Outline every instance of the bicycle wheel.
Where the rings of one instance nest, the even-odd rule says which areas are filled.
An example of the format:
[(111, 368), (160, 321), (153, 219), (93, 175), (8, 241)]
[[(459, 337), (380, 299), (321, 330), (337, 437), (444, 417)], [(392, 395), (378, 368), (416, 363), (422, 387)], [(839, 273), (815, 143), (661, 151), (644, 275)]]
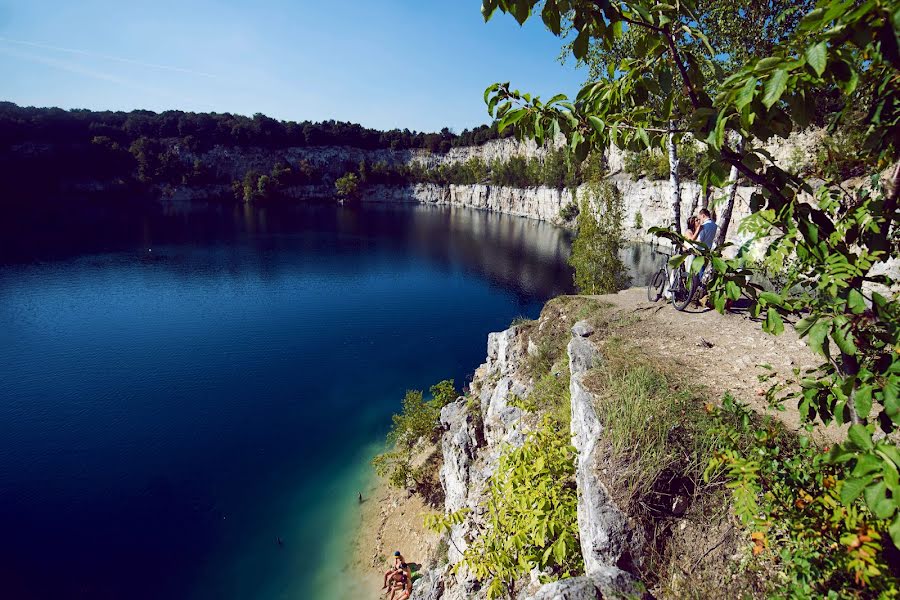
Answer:
[(659, 269), (650, 280), (647, 287), (648, 300), (652, 302), (658, 301), (662, 296), (664, 292), (666, 277), (664, 269)]
[(672, 287), (672, 302), (676, 310), (683, 311), (690, 303), (696, 291), (698, 283), (697, 278), (693, 276), (682, 267), (676, 273), (674, 283)]

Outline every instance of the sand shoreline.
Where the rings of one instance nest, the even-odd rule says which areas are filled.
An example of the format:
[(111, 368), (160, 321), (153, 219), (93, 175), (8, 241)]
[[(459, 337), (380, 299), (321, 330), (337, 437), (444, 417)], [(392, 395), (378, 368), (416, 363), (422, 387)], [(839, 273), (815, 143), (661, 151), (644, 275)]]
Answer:
[(425, 529), (423, 525), (423, 515), (437, 510), (426, 505), (421, 497), (406, 490), (391, 487), (387, 481), (373, 474), (362, 493), (364, 499), (359, 508), (347, 572), (354, 582), (354, 597), (364, 599), (384, 597), (384, 593), (381, 589), (384, 571), (388, 568), (394, 552), (399, 550), (408, 562), (414, 565), (414, 572), (435, 567), (438, 559), (437, 550), (440, 536)]

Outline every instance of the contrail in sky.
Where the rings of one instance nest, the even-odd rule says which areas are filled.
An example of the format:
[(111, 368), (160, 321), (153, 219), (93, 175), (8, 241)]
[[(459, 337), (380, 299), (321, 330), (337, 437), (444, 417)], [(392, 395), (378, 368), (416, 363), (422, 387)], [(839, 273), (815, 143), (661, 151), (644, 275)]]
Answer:
[(217, 78), (213, 74), (180, 67), (144, 62), (126, 58), (109, 55), (76, 49), (54, 46), (46, 44), (6, 38), (0, 36), (0, 42), (15, 44), (90, 57), (155, 69), (182, 73), (192, 75), (210, 78)]
[(113, 83), (140, 91), (146, 94), (165, 96), (193, 102), (193, 100), (171, 92), (167, 90), (153, 87), (116, 76), (111, 74), (86, 67), (80, 64), (32, 54), (12, 49), (0, 47), (0, 54), (11, 56), (40, 63), (54, 68), (84, 76)]

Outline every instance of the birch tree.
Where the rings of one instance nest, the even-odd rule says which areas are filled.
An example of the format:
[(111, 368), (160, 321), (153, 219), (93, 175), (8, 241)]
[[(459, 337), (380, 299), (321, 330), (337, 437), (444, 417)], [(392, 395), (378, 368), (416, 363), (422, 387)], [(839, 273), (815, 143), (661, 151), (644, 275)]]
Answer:
[[(725, 243), (732, 216), (736, 198), (736, 194), (740, 175), (736, 166), (732, 165), (729, 175), (729, 183), (724, 205), (722, 207), (717, 224), (717, 233), (714, 245), (721, 248)], [(736, 144), (736, 151), (743, 154), (744, 144), (744, 140), (738, 136), (734, 136), (739, 138)]]
[(677, 152), (677, 147), (674, 130), (676, 129), (676, 125), (674, 121), (670, 121), (669, 124), (670, 131), (667, 137), (667, 147), (669, 163), (670, 196), (672, 209), (673, 225), (673, 229), (676, 233), (681, 231), (681, 185), (679, 171), (679, 160)]

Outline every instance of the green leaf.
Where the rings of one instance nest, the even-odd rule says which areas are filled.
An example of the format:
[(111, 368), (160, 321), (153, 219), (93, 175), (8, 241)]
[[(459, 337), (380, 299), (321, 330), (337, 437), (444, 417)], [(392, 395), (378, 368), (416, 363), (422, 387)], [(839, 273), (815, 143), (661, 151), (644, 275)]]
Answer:
[(592, 115), (588, 116), (588, 120), (590, 124), (597, 132), (602, 134), (605, 129), (605, 125), (603, 121), (599, 117)]
[(586, 31), (581, 31), (573, 42), (573, 54), (577, 60), (583, 59), (587, 53), (589, 42), (589, 37)]
[(900, 548), (900, 512), (897, 512), (895, 515), (893, 520), (889, 526), (888, 531), (895, 546)]
[(750, 77), (739, 91), (735, 99), (735, 105), (739, 111), (752, 102), (758, 81), (755, 77)]
[(850, 440), (855, 446), (861, 450), (872, 450), (874, 447), (871, 436), (866, 427), (860, 424), (855, 424), (850, 426), (848, 432), (848, 436)]
[(784, 59), (780, 57), (766, 57), (757, 62), (756, 67), (756, 71), (768, 71), (774, 69), (775, 67), (784, 63)]
[(784, 330), (783, 320), (775, 308), (770, 307), (767, 311), (766, 319), (763, 325), (764, 330), (775, 335), (781, 334)]
[(546, 102), (546, 105), (550, 105), (556, 102), (567, 100), (567, 96), (564, 94), (558, 94), (556, 95), (555, 95)]
[(874, 479), (873, 474), (862, 478), (852, 478), (844, 481), (841, 490), (841, 502), (845, 505), (850, 505), (858, 498), (863, 491)]
[(857, 289), (851, 289), (848, 296), (847, 305), (853, 314), (862, 314), (866, 309), (866, 303), (862, 294)]
[(854, 394), (854, 404), (858, 415), (862, 420), (868, 417), (871, 411), (872, 405), (872, 386), (867, 384), (859, 387)]
[(783, 306), (784, 302), (783, 298), (779, 295), (773, 292), (762, 292), (759, 296), (759, 300), (772, 305), (779, 306)]
[(896, 506), (892, 500), (886, 497), (887, 485), (882, 481), (874, 485), (867, 487), (864, 492), (866, 503), (872, 513), (879, 519), (885, 519), (890, 518), (893, 514)]
[(884, 462), (876, 455), (872, 454), (864, 454), (859, 456), (857, 463), (851, 474), (852, 477), (861, 477), (871, 473), (881, 471)]
[(805, 56), (808, 64), (813, 68), (817, 75), (821, 76), (825, 70), (827, 62), (826, 47), (825, 41), (812, 46), (806, 49)]
[(519, 109), (513, 110), (505, 114), (498, 124), (498, 131), (502, 132), (507, 127), (519, 121), (527, 114), (527, 110), (523, 108)]
[(726, 294), (728, 298), (732, 300), (736, 300), (740, 298), (740, 288), (735, 282), (731, 281), (726, 281)]
[(765, 107), (769, 108), (777, 102), (786, 88), (788, 74), (785, 69), (777, 69), (767, 81), (764, 87), (762, 102)]
[(827, 343), (826, 339), (832, 324), (825, 320), (816, 322), (809, 330), (808, 337), (808, 343), (811, 349), (818, 354), (824, 354), (823, 349), (823, 345)]
[(802, 337), (806, 335), (809, 331), (812, 326), (816, 323), (816, 319), (814, 317), (810, 318), (804, 318), (798, 321), (795, 326), (795, 329), (798, 335)]
[(683, 254), (672, 257), (669, 261), (670, 268), (677, 269), (681, 265), (682, 265), (687, 257), (688, 256)]
[(851, 330), (851, 324), (841, 318), (835, 319), (835, 327), (832, 329), (831, 336), (842, 352), (852, 356), (857, 354), (857, 349), (854, 342)]
[(724, 111), (719, 114), (714, 131), (714, 143), (713, 145), (717, 150), (723, 147), (725, 135), (725, 128), (727, 121), (727, 117)]

